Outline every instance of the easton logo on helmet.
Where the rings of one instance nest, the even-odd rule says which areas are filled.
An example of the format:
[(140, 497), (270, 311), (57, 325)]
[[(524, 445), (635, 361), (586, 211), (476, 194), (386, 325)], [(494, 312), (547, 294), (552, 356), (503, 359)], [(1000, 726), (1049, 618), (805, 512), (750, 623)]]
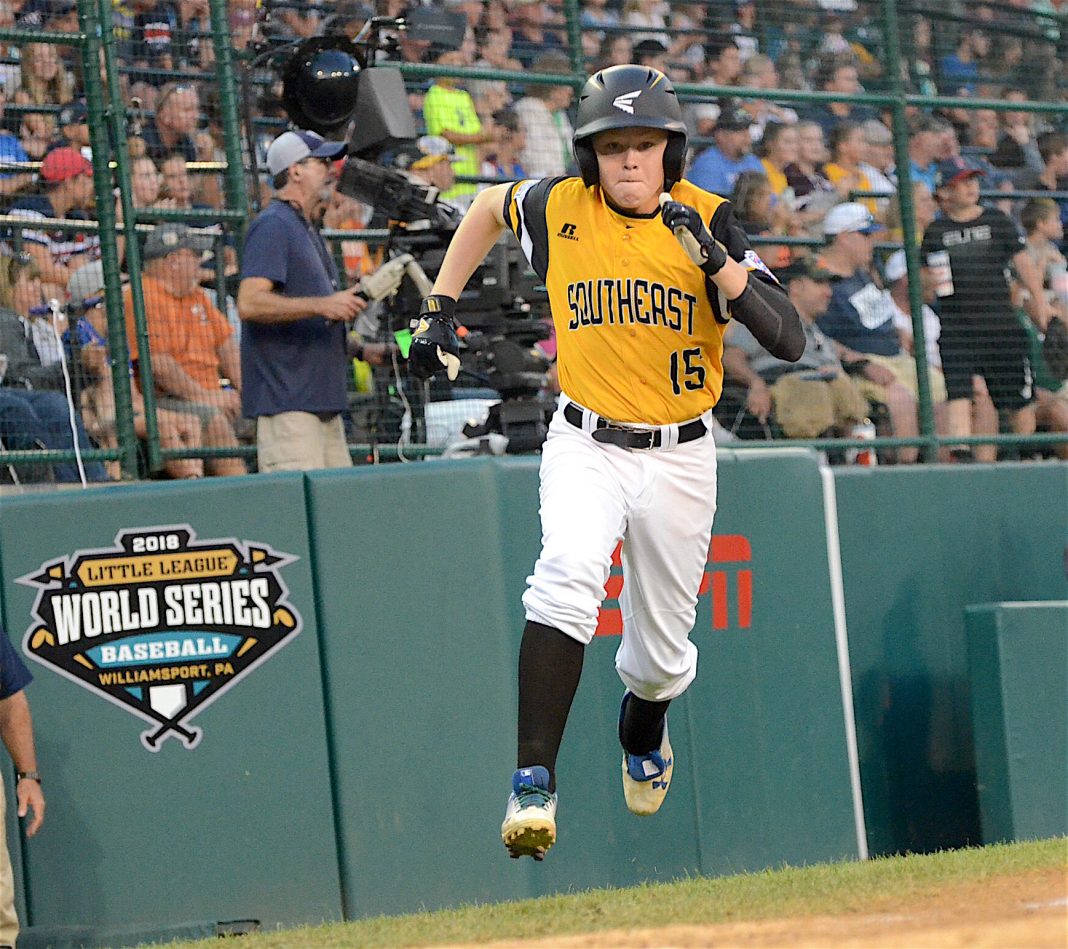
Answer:
[(616, 97), (613, 101), (613, 106), (629, 114), (634, 114), (634, 100), (640, 95), (642, 90), (641, 89), (622, 94)]

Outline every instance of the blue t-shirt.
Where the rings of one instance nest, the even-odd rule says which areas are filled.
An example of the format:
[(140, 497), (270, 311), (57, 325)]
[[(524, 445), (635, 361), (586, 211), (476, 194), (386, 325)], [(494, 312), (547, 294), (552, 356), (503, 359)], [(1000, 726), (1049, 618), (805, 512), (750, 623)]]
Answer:
[(856, 352), (885, 356), (894, 356), (900, 354), (900, 344), (893, 320), (893, 310), (888, 299), (863, 270), (857, 270), (851, 277), (834, 277), (832, 283), (832, 298), (827, 310), (817, 321), (819, 328), (828, 336)]
[[(347, 409), (348, 362), (345, 343), (345, 324), (315, 316), (280, 324), (244, 322), (241, 335), (242, 399), (244, 416), (252, 418), (288, 412), (337, 413)], [(336, 266), (319, 232), (287, 203), (275, 200), (251, 223), (245, 243), (241, 279), (256, 277), (271, 280), (277, 293), (287, 297), (329, 296), (339, 288)]]
[(32, 680), (32, 676), (25, 664), (10, 642), (4, 629), (0, 626), (0, 700), (6, 699), (24, 689)]
[(750, 153), (737, 160), (725, 157), (716, 147), (711, 146), (698, 156), (685, 176), (692, 183), (705, 190), (723, 197), (729, 197), (733, 191), (736, 180), (741, 173), (751, 171), (764, 174), (765, 170), (760, 160)]

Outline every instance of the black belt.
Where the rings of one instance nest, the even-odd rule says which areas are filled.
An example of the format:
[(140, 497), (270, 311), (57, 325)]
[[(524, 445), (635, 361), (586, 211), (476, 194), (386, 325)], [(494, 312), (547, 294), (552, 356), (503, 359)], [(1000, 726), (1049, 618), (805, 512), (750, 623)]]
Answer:
[[(595, 429), (591, 434), (595, 441), (613, 444), (623, 448), (634, 449), (654, 449), (662, 446), (662, 431), (658, 429), (644, 429), (627, 426), (598, 417)], [(695, 419), (678, 427), (678, 444), (688, 442), (702, 437), (707, 434), (707, 427), (702, 419)], [(583, 410), (574, 403), (565, 404), (563, 415), (566, 421), (578, 428), (583, 428)]]

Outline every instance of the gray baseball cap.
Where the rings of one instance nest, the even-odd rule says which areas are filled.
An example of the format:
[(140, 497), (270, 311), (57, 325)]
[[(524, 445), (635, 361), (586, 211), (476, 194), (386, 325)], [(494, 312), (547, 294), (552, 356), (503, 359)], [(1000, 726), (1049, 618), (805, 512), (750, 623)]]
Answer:
[(196, 231), (183, 223), (168, 223), (158, 224), (148, 235), (142, 253), (144, 260), (158, 259), (182, 249), (190, 249), (200, 253), (211, 249), (212, 241), (210, 236)]
[(310, 157), (328, 159), (337, 157), (344, 152), (346, 145), (341, 142), (328, 141), (316, 133), (308, 130), (295, 130), (282, 133), (269, 146), (266, 158), (267, 167), (272, 176), (278, 175), (298, 162)]

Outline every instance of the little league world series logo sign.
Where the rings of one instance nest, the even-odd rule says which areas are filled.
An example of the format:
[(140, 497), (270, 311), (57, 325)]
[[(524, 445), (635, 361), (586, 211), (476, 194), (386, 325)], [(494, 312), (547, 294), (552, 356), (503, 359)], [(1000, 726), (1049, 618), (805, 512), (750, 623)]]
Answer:
[(289, 602), (280, 570), (298, 558), (261, 544), (231, 540), (196, 541), (193, 528), (183, 525), (121, 531), (113, 548), (79, 551), (47, 563), (18, 581), (39, 590), (23, 645), (26, 655), (152, 724), (140, 737), (147, 750), (158, 751), (165, 739), (175, 736), (190, 750), (199, 743), (203, 731), (188, 722), (301, 631), (302, 619)]

